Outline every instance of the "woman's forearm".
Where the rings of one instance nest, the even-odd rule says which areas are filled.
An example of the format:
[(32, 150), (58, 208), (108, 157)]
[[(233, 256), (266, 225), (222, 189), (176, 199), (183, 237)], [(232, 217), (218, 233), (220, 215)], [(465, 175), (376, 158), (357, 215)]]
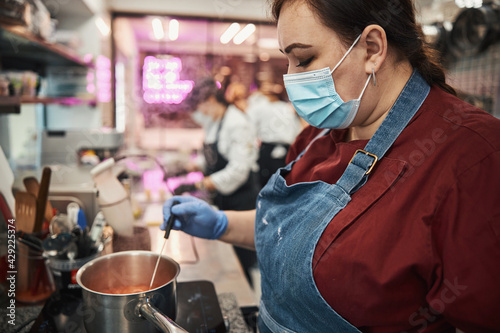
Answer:
[(256, 212), (254, 209), (250, 211), (225, 211), (228, 221), (228, 225), (226, 231), (223, 236), (220, 237), (219, 240), (239, 246), (244, 247), (250, 249), (255, 249), (254, 234), (254, 228)]

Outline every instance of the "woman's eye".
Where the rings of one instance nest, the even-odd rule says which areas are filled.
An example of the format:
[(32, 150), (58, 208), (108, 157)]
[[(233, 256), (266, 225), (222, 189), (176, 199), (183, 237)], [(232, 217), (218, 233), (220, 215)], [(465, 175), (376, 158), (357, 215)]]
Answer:
[(310, 64), (314, 57), (311, 57), (303, 61), (299, 62), (299, 64), (295, 66), (298, 67), (304, 67)]

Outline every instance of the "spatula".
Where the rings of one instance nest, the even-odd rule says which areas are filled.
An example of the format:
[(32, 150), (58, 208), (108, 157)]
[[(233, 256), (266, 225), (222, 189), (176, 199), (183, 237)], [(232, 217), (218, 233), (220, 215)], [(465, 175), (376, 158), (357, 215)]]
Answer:
[(37, 208), (37, 201), (36, 197), (32, 194), (27, 192), (18, 191), (15, 195), (16, 229), (30, 234), (33, 230), (35, 223)]
[[(40, 185), (38, 181), (35, 177), (30, 176), (23, 179), (23, 182), (26, 188), (27, 192), (32, 193), (37, 199), (40, 188)], [(44, 216), (47, 221), (51, 221), (53, 217), (53, 209), (51, 204), (49, 200), (47, 200)]]

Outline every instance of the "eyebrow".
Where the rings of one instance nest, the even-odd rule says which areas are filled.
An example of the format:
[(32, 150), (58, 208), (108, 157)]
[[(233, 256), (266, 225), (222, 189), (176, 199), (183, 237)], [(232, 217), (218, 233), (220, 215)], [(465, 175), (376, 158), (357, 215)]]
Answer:
[[(284, 53), (290, 53), (293, 49), (298, 48), (303, 49), (312, 47), (312, 45), (305, 44), (299, 43), (295, 43), (291, 44), (285, 48)], [(280, 52), (282, 52), (283, 54), (283, 52), (280, 48)]]

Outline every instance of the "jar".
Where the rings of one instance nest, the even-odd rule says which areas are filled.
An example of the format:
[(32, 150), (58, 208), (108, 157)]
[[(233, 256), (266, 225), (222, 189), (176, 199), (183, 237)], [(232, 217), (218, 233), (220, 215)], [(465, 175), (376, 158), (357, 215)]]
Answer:
[(9, 86), (10, 82), (9, 81), (6, 77), (2, 76), (0, 76), (0, 96), (9, 96)]

